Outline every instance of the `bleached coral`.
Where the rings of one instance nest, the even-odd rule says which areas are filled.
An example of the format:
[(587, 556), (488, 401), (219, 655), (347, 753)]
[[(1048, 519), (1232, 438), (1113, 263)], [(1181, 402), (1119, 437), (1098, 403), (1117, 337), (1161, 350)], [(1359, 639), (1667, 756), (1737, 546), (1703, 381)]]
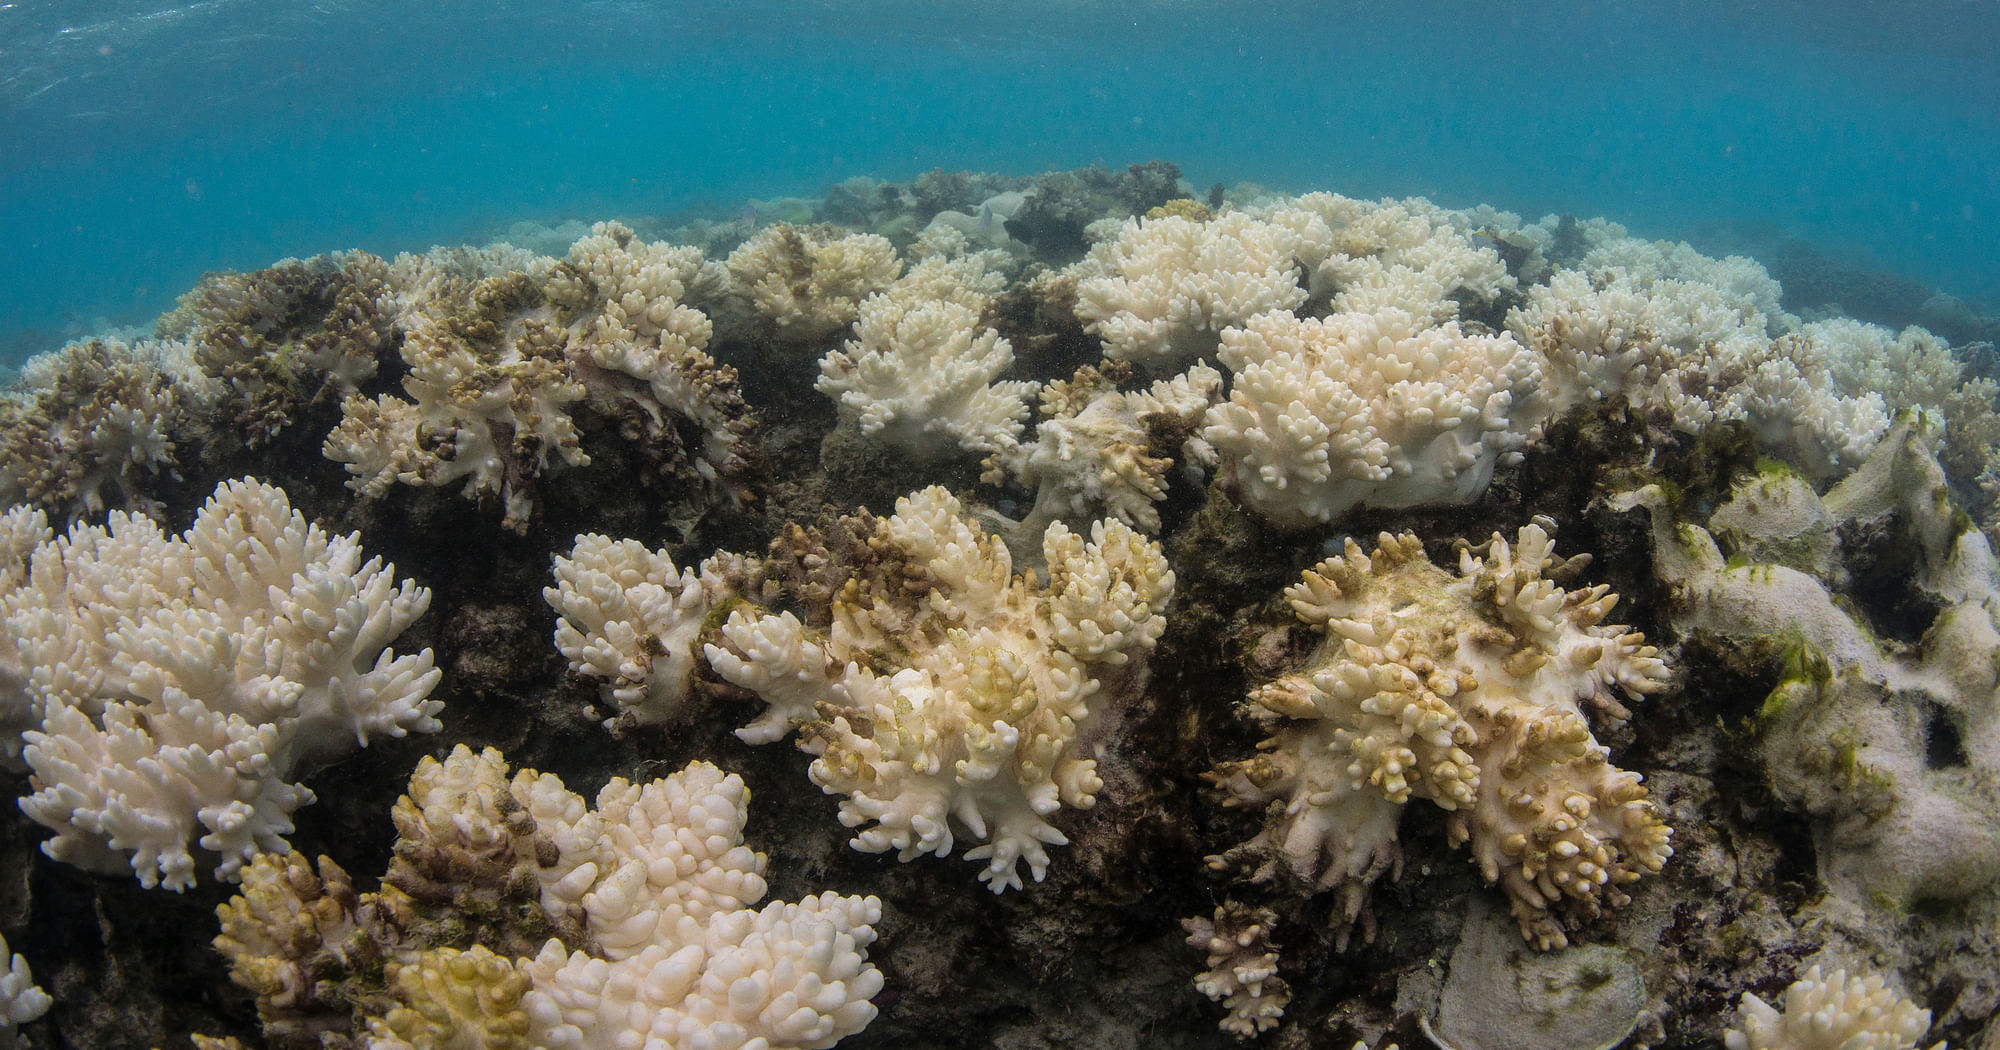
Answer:
[(53, 1001), (49, 995), (35, 984), (31, 969), (23, 955), (11, 953), (4, 937), (0, 937), (0, 959), (7, 959), (6, 969), (0, 973), (0, 1039), (5, 1039), (18, 1026), (38, 1019), (47, 1012)]
[(1509, 331), (1544, 359), (1550, 405), (1555, 414), (1612, 399), (1681, 433), (1692, 434), (1731, 420), (1747, 425), (1768, 449), (1792, 456), (1815, 474), (1829, 474), (1855, 465), (1888, 427), (1889, 416), (1879, 393), (1842, 387), (1814, 339), (1789, 336), (1774, 341), (1767, 332), (1768, 320), (1750, 301), (1697, 281), (1645, 280), (1617, 268), (1592, 273), (1564, 269), (1528, 292), (1528, 303), (1509, 313)]
[[(1782, 1010), (1774, 1008), (1755, 995), (1745, 992), (1739, 1004), (1738, 1024), (1723, 1034), (1727, 1050), (1914, 1050), (1929, 1029), (1932, 1014), (1891, 991), (1880, 975), (1852, 976), (1840, 968), (1826, 974), (1816, 964), (1785, 990)], [(1942, 1040), (1929, 1050), (1946, 1050)]]
[(1473, 219), (1420, 198), (1371, 202), (1320, 192), (1298, 197), (1264, 213), (1274, 220), (1317, 232), (1305, 217), (1320, 219), (1330, 236), (1324, 245), (1312, 245), (1302, 256), (1310, 265), (1305, 284), (1317, 294), (1331, 294), (1334, 311), (1372, 313), (1385, 309), (1403, 310), (1427, 326), (1454, 320), (1460, 317), (1460, 301), (1483, 307), (1516, 290), (1517, 282), (1492, 246), (1475, 242), (1471, 234)]
[(435, 731), (441, 702), (427, 698), (439, 679), (429, 650), (397, 657), (387, 646), (427, 608), (429, 593), (363, 553), (357, 535), (331, 536), (291, 508), (284, 491), (252, 479), (220, 485), (185, 534), (166, 538), (153, 520), (114, 512), (106, 526), (80, 526), (38, 547), (0, 602), (10, 641), (0, 658), (19, 662), (0, 674), (11, 721), (40, 726), (23, 734), (35, 793), (21, 804), (28, 817), (57, 832), (42, 848), (52, 857), (98, 871), (131, 870), (144, 885), (183, 889), (195, 881), (192, 844), (218, 856), (215, 876), (228, 880), (261, 851), (283, 849), (292, 810), (313, 800), (313, 793), (289, 780), (300, 768), (367, 744), (373, 736)]
[(1326, 637), (1302, 669), (1256, 688), (1244, 710), (1271, 731), (1255, 758), (1225, 763), (1207, 776), (1228, 791), (1230, 803), (1268, 809), (1265, 829), (1211, 864), (1251, 863), (1258, 881), (1280, 878), (1310, 891), (1336, 890), (1338, 915), (1349, 923), (1362, 916), (1368, 886), (1401, 864), (1395, 837), (1405, 804), (1420, 797), (1447, 811), (1451, 844), (1468, 844), (1486, 879), (1505, 888), (1524, 937), (1543, 948), (1565, 945), (1564, 918), (1589, 917), (1626, 901), (1625, 886), (1662, 868), (1670, 836), (1636, 774), (1614, 768), (1590, 733), (1584, 709), (1613, 720), (1627, 717), (1618, 694), (1643, 695), (1665, 688), (1668, 669), (1641, 635), (1604, 622), (1618, 599), (1602, 586), (1569, 590), (1555, 582), (1586, 560), (1557, 558), (1546, 529), (1530, 524), (1511, 543), (1496, 533), (1485, 547), (1463, 549), (1457, 575), (1430, 563), (1415, 535), (1381, 536), (1372, 555), (1350, 540), (1345, 554), (1324, 560), (1284, 593), (1296, 616)]
[(1539, 432), (1541, 361), (1509, 336), (1467, 335), (1454, 323), (1427, 329), (1408, 313), (1389, 309), (1373, 314), (1339, 314), (1324, 320), (1303, 319), (1281, 312), (1263, 314), (1222, 332), (1221, 361), (1235, 374), (1227, 401), (1209, 410), (1203, 435), (1221, 457), (1221, 474), (1247, 506), (1283, 528), (1330, 521), (1356, 506), (1398, 507), (1470, 501), (1484, 490), (1497, 463), (1518, 453)]
[(870, 296), (859, 305), (853, 338), (820, 360), (816, 390), (839, 401), (841, 420), (882, 446), (921, 460), (934, 459), (947, 444), (982, 455), (1009, 449), (1017, 443), (1035, 382), (999, 379), (1014, 364), (1011, 344), (981, 320), (992, 303), (986, 271), (976, 260), (933, 258), (922, 260), (887, 289)]
[(1203, 223), (1179, 216), (1127, 220), (1114, 236), (1099, 242), (1076, 268), (1076, 314), (1089, 332), (1103, 339), (1106, 356), (1115, 360), (1153, 362), (1176, 370), (1216, 351), (1222, 330), (1268, 312), (1295, 310), (1307, 300), (1303, 267), (1318, 263), (1331, 236), (1322, 223), (1312, 216), (1265, 220), (1240, 210)]
[[(306, 1006), (322, 1009), (341, 997), (366, 1018), (376, 1045), (450, 1045), (479, 1036), (481, 1046), (588, 1047), (826, 1047), (869, 1024), (882, 977), (865, 959), (881, 909), (877, 899), (826, 894), (753, 908), (766, 892), (765, 859), (742, 842), (749, 795), (740, 778), (702, 762), (643, 785), (612, 779), (591, 807), (554, 776), (524, 769), (508, 779), (505, 759), (491, 749), (477, 756), (461, 744), (443, 763), (425, 758), (400, 806), (398, 861), (410, 854), (412, 830), (423, 836), (416, 851), (479, 858), (478, 863), (434, 867), (432, 874), (449, 880), (430, 906), (444, 915), (520, 884), (540, 888), (537, 925), (570, 932), (547, 938), (531, 958), (452, 941), (470, 937), (466, 922), (425, 922), (422, 881), (410, 868), (392, 868), (381, 891), (356, 896), (337, 866), (322, 858), (317, 879), (297, 856), (260, 858), (246, 879), (243, 893), (221, 909), (225, 933), (216, 942), (232, 959), (232, 976), (256, 992), (268, 1031), (298, 1031), (303, 1023), (337, 1031), (349, 1018), (311, 1021)], [(386, 960), (382, 976), (371, 976), (370, 959)], [(518, 926), (521, 907), (498, 913)]]
[(89, 340), (31, 359), (22, 368), (22, 386), (0, 398), (0, 505), (28, 501), (70, 519), (101, 512), (110, 505), (144, 513), (153, 508), (152, 481), (177, 475), (179, 446), (195, 435), (195, 425), (220, 395), (220, 384), (201, 373), (187, 344), (178, 342)]
[(777, 223), (758, 231), (730, 254), (726, 262), (732, 295), (781, 342), (812, 345), (835, 335), (855, 321), (862, 300), (888, 287), (901, 274), (902, 264), (889, 240), (873, 234), (852, 234), (830, 225), (806, 226)]
[(898, 501), (896, 514), (859, 531), (874, 557), (833, 596), (827, 631), (810, 628), (793, 615), (737, 609), (722, 628), (723, 640), (705, 647), (710, 664), (724, 679), (757, 693), (770, 707), (737, 735), (754, 744), (777, 739), (796, 721), (805, 722), (799, 747), (814, 755), (812, 779), (830, 794), (840, 794), (842, 823), (859, 829), (851, 844), (864, 852), (897, 851), (900, 859), (951, 852), (960, 834), (978, 843), (964, 855), (986, 863), (979, 877), (996, 892), (1022, 885), (1020, 863), (1039, 881), (1048, 867), (1047, 847), (1069, 841), (1051, 820), (1063, 807), (1089, 808), (1101, 783), (1089, 746), (1160, 635), (1174, 580), (1159, 547), (1118, 521), (1098, 521), (1088, 541), (1057, 522), (1042, 537), (1048, 580), (1044, 588), (1032, 571), (1016, 576), (1006, 545), (969, 525), (958, 499), (935, 487)]
[[(742, 500), (747, 464), (739, 445), (752, 427), (732, 370), (715, 364), (704, 352), (711, 331), (707, 316), (683, 303), (691, 286), (719, 281), (694, 249), (644, 242), (616, 223), (600, 223), (542, 276), (518, 270), (472, 280), (437, 278), (405, 313), (403, 396), (350, 397), (343, 407), (344, 420), (325, 440), (324, 455), (348, 467), (351, 488), (373, 498), (385, 495), (394, 485), (462, 486), (469, 497), (498, 497), (507, 527), (524, 531), (534, 510), (534, 480), (564, 466), (581, 467), (591, 462), (575, 419), (584, 404), (612, 420), (667, 473), (685, 473), (699, 499)], [(684, 448), (679, 422), (690, 421), (698, 436)]]
[(1187, 945), (1206, 951), (1208, 968), (1195, 978), (1195, 987), (1212, 1000), (1222, 1003), (1229, 1011), (1218, 1027), (1241, 1038), (1250, 1038), (1277, 1025), (1291, 996), (1288, 984), (1277, 975), (1278, 953), (1270, 935), (1278, 917), (1268, 908), (1252, 909), (1233, 901), (1217, 907), (1212, 919), (1196, 917), (1181, 922), (1188, 933)]
[(673, 721), (689, 697), (700, 656), (698, 641), (711, 608), (734, 590), (713, 559), (698, 568), (676, 569), (667, 550), (650, 551), (636, 541), (588, 534), (577, 536), (569, 555), (554, 558), (555, 586), (543, 589), (544, 600), (559, 613), (554, 640), (574, 671), (598, 680), (603, 697), (619, 712), (606, 725), (626, 720), (642, 726)]
[(1060, 520), (1078, 526), (1096, 516), (1109, 515), (1146, 533), (1157, 532), (1161, 522), (1155, 505), (1167, 495), (1167, 475), (1177, 462), (1196, 470), (1213, 463), (1213, 450), (1200, 434), (1199, 425), (1208, 409), (1221, 398), (1222, 375), (1214, 369), (1199, 363), (1177, 377), (1154, 382), (1146, 391), (1119, 391), (1106, 372), (1087, 365), (1068, 380), (1054, 380), (1041, 390), (1041, 417), (1032, 439), (987, 457), (983, 479), (993, 485), (1010, 479), (1035, 491), (1035, 501), (1018, 525), (1005, 529), (1037, 540), (1048, 522)]
[[(1799, 479), (1747, 478), (1706, 524), (1677, 518), (1652, 486), (1618, 498), (1615, 507), (1647, 507), (1653, 517), (1656, 575), (1672, 583), (1672, 624), (1746, 663), (1745, 670), (1780, 677), (1758, 713), (1757, 726), (1766, 774), (1779, 800), (1812, 818), (1819, 874), (1833, 891), (1827, 905), (1967, 899), (2000, 881), (2000, 815), (2000, 674), (1991, 657), (2000, 643), (2000, 567), (1984, 535), (1956, 514), (1920, 421), (1907, 416), (1859, 469), (1822, 497)], [(1884, 643), (1873, 624), (1846, 601), (1879, 554), (1857, 545), (1892, 544), (1901, 582), (1933, 614), (1917, 644)], [(1738, 555), (1725, 559), (1715, 534), (1725, 534)]]

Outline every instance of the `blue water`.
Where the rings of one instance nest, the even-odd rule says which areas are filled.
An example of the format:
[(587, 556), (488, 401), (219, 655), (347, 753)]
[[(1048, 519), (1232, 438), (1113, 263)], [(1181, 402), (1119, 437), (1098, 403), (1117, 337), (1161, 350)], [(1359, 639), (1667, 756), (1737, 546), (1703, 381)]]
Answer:
[(1609, 216), (1648, 236), (1678, 236), (1709, 223), (1750, 220), (1814, 240), (1851, 261), (1901, 272), (1994, 309), (2000, 292), (2000, 0), (1578, 3), (1315, 3), (867, 0), (833, 3), (209, 0), (172, 6), (155, 0), (0, 0), (0, 362), (109, 325), (147, 322), (208, 268), (244, 268), (348, 246), (384, 253), (485, 237), (513, 220), (655, 215), (784, 194), (812, 195), (853, 174), (904, 180), (936, 166), (1012, 172), (1172, 159), (1198, 188), (1218, 180), (1366, 196), (1422, 194), (1447, 204)]

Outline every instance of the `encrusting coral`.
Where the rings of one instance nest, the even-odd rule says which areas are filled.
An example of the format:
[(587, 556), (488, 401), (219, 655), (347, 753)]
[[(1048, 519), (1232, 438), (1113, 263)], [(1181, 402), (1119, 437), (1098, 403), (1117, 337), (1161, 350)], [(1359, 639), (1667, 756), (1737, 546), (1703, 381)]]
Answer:
[(824, 894), (754, 907), (766, 892), (764, 856), (743, 843), (749, 795), (740, 778), (702, 762), (643, 785), (613, 778), (590, 807), (553, 775), (509, 770), (500, 752), (458, 746), (443, 762), (424, 758), (396, 809), (398, 852), (378, 891), (358, 894), (340, 867), (322, 856), (316, 875), (299, 854), (262, 856), (245, 875), (243, 893), (217, 909), (224, 930), (215, 943), (231, 959), (233, 979), (256, 995), (267, 1038), (280, 1047), (634, 1048), (824, 1048), (867, 1026), (882, 978), (865, 957), (881, 907), (876, 898)]
[(1557, 558), (1548, 532), (1539, 524), (1522, 527), (1513, 543), (1496, 533), (1483, 548), (1463, 548), (1457, 575), (1431, 563), (1414, 535), (1382, 535), (1371, 554), (1350, 540), (1345, 553), (1319, 563), (1284, 593), (1296, 616), (1326, 637), (1303, 668), (1256, 688), (1243, 710), (1271, 731), (1255, 758), (1223, 763), (1207, 776), (1235, 803), (1265, 810), (1264, 830), (1210, 863), (1218, 868), (1247, 863), (1257, 881), (1280, 879), (1309, 891), (1336, 890), (1340, 920), (1363, 919), (1367, 889), (1380, 874), (1401, 869), (1396, 832), (1406, 803), (1420, 797), (1447, 811), (1450, 842), (1469, 846), (1486, 880), (1505, 889), (1524, 938), (1544, 949), (1565, 945), (1565, 919), (1593, 917), (1626, 901), (1625, 886), (1660, 868), (1671, 853), (1666, 828), (1636, 774), (1614, 768), (1590, 732), (1585, 708), (1604, 718), (1626, 718), (1619, 694), (1643, 695), (1665, 688), (1668, 668), (1641, 636), (1604, 622), (1618, 599), (1602, 586), (1568, 590), (1556, 583), (1588, 560)]
[(215, 875), (230, 880), (260, 852), (284, 849), (293, 810), (314, 800), (312, 791), (290, 780), (302, 768), (368, 744), (373, 737), (437, 731), (441, 702), (428, 698), (440, 677), (429, 650), (398, 656), (387, 647), (428, 606), (429, 594), (376, 558), (364, 561), (358, 536), (330, 535), (292, 509), (283, 490), (247, 478), (220, 485), (185, 533), (168, 538), (151, 519), (114, 512), (106, 526), (77, 526), (53, 539), (38, 515), (19, 507), (6, 515), (11, 561), (0, 591), (0, 697), (6, 725), (21, 726), (34, 794), (21, 803), (26, 815), (57, 833), (43, 848), (49, 856), (101, 872), (129, 870), (145, 885), (181, 890), (195, 882), (194, 844), (218, 858)]
[(1056, 522), (1041, 539), (1047, 585), (1031, 570), (1017, 575), (1005, 544), (970, 525), (957, 498), (935, 486), (898, 501), (895, 515), (854, 530), (869, 551), (863, 570), (835, 583), (826, 630), (810, 628), (791, 613), (773, 614), (748, 606), (734, 611), (705, 655), (723, 679), (757, 693), (769, 709), (736, 735), (751, 743), (769, 742), (803, 722), (798, 746), (815, 756), (810, 775), (827, 793), (843, 795), (841, 821), (858, 830), (851, 845), (866, 852), (897, 851), (900, 859), (951, 853), (960, 834), (977, 842), (965, 857), (986, 862), (980, 877), (995, 893), (1022, 886), (1020, 864), (1039, 882), (1049, 862), (1047, 847), (1069, 841), (1051, 820), (1063, 807), (1089, 808), (1101, 784), (1090, 742), (1109, 731), (1126, 691), (1142, 687), (1143, 657), (1160, 637), (1174, 581), (1159, 547), (1116, 520), (1097, 522), (1088, 540)]

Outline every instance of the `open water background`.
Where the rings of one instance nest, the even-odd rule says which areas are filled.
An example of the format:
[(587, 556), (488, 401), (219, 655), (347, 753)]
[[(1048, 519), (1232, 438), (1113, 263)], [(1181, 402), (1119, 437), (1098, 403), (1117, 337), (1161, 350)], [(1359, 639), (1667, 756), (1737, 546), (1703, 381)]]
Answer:
[(936, 167), (1028, 172), (1172, 159), (1198, 188), (1216, 180), (1368, 196), (1421, 194), (1454, 207), (1486, 202), (1534, 217), (1553, 211), (1612, 217), (1644, 235), (1677, 237), (1721, 223), (1808, 237), (1842, 260), (1904, 273), (1994, 312), (2000, 294), (2000, 0), (1648, 0), (1644, 2), (1178, 2), (1174, 0), (848, 0), (842, 3), (693, 0), (199, 0), (0, 0), (0, 364), (110, 326), (148, 322), (204, 272), (355, 246), (382, 253), (484, 239), (513, 220), (658, 215), (706, 205), (731, 215), (746, 198), (813, 194), (854, 174), (902, 180)]

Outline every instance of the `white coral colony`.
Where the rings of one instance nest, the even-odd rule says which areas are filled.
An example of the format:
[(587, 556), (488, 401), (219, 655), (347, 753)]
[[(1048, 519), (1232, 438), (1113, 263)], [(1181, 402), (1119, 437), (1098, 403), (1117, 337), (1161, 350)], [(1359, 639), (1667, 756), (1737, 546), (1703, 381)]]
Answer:
[(216, 857), (215, 877), (231, 880), (259, 851), (284, 849), (293, 810), (314, 800), (311, 790), (290, 781), (295, 771), (381, 737), (437, 731), (441, 702), (427, 698), (440, 677), (429, 650), (398, 656), (387, 647), (428, 605), (429, 594), (377, 558), (365, 561), (357, 535), (331, 536), (292, 509), (283, 490), (248, 478), (221, 484), (185, 533), (168, 538), (151, 519), (115, 512), (105, 526), (81, 526), (53, 539), (35, 514), (18, 508), (6, 517), (13, 563), (0, 580), (0, 614), (8, 627), (0, 648), (0, 698), (8, 724), (27, 726), (23, 753), (36, 791), (21, 804), (28, 816), (57, 833), (43, 848), (52, 857), (98, 871), (130, 870), (144, 885), (183, 890), (195, 881), (194, 844)]

